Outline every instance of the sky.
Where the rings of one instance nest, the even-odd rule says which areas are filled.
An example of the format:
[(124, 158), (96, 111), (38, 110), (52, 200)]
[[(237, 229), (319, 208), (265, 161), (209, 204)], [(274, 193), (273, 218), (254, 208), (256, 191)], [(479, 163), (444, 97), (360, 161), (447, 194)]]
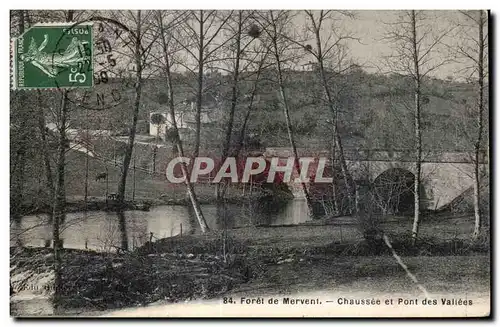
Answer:
[[(389, 73), (393, 67), (387, 64), (387, 57), (393, 54), (395, 43), (388, 41), (385, 37), (404, 12), (399, 10), (353, 10), (354, 18), (350, 18), (345, 15), (335, 13), (334, 19), (324, 23), (322, 27), (322, 39), (326, 40), (333, 29), (342, 31), (351, 35), (357, 39), (347, 40), (348, 56), (368, 72), (377, 73)], [(421, 53), (425, 52), (430, 43), (442, 34), (446, 34), (430, 55), (429, 66), (433, 66), (458, 53), (450, 50), (457, 46), (458, 42), (463, 43), (465, 38), (463, 31), (470, 33), (475, 37), (477, 28), (463, 27), (457, 29), (458, 25), (470, 24), (469, 20), (457, 10), (428, 10), (419, 12), (424, 21), (416, 21), (419, 25), (417, 31), (418, 38), (428, 31), (422, 44)], [(458, 62), (454, 61), (440, 67), (428, 75), (444, 79), (450, 77), (463, 81), (464, 71), (463, 73), (464, 62)], [(298, 34), (302, 35), (309, 21), (304, 11), (296, 11), (293, 20), (293, 26)], [(300, 64), (304, 64), (314, 59), (312, 56), (305, 56)], [(314, 47), (314, 41), (309, 39), (308, 43)], [(315, 12), (317, 18), (320, 12)]]
[[(384, 36), (391, 27), (389, 24), (395, 22), (402, 11), (362, 10), (354, 11), (356, 19), (345, 19), (343, 23), (350, 31), (359, 38), (359, 41), (350, 41), (348, 45), (350, 49), (351, 56), (368, 71), (375, 72), (385, 71), (389, 68), (386, 67), (384, 58), (392, 53), (393, 44), (384, 40)], [(434, 32), (451, 29), (456, 22), (465, 22), (462, 15), (457, 11), (426, 11), (425, 13), (428, 18), (426, 23), (431, 25)], [(459, 78), (462, 71), (463, 64), (455, 63), (451, 63), (441, 67), (435, 72), (434, 76), (443, 79), (449, 76)], [(452, 45), (457, 45), (457, 37), (446, 37), (442, 41), (447, 44)], [(435, 55), (441, 60), (447, 51), (442, 46)]]
[[(364, 69), (373, 73), (384, 73), (389, 72), (392, 67), (388, 66), (385, 58), (392, 53), (394, 44), (383, 39), (385, 35), (402, 12), (397, 10), (355, 10), (351, 11), (355, 17), (351, 18), (344, 16), (335, 16), (340, 18), (334, 22), (336, 28), (340, 28), (351, 33), (351, 34), (358, 39), (346, 41), (350, 57)], [(442, 30), (448, 29), (458, 22), (464, 21), (463, 16), (457, 11), (432, 10), (424, 12), (427, 18), (426, 25), (431, 26), (432, 31), (438, 33)], [(434, 72), (433, 76), (444, 79), (450, 76), (456, 79), (461, 79), (464, 73), (459, 71), (464, 65), (455, 63), (444, 65)], [(308, 21), (303, 11), (295, 11), (294, 21), (293, 27), (300, 33), (304, 28)], [(332, 32), (330, 22), (324, 24), (322, 37), (325, 39)], [(442, 60), (445, 48), (441, 47), (441, 51), (431, 55), (438, 60)], [(443, 38), (443, 42), (451, 45), (456, 45), (456, 41), (454, 37)], [(302, 60), (299, 64), (304, 64), (312, 60), (312, 56), (304, 56)], [(222, 42), (223, 37), (221, 34), (221, 39), (216, 42)], [(188, 55), (186, 61), (191, 61)], [(193, 61), (189, 66), (195, 65)], [(212, 29), (217, 29), (216, 24)]]

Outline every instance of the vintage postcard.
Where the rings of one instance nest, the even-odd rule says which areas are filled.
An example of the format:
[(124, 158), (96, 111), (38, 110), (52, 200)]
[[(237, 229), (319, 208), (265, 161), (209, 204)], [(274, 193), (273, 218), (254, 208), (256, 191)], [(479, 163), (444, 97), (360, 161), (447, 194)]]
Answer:
[(489, 317), (491, 313), (490, 138), (489, 10), (481, 10), (133, 10), (18, 10), (10, 10), (10, 312), (13, 317), (418, 317)]

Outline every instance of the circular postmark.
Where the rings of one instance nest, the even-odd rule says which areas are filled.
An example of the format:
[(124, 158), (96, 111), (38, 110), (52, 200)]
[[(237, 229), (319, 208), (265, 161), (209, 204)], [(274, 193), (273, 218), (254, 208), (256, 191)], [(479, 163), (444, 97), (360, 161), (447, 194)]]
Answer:
[[(71, 24), (64, 30), (56, 44), (57, 52), (52, 55), (52, 66), (60, 66), (61, 56), (68, 56), (72, 55), (78, 60), (73, 60), (74, 64), (63, 67), (58, 75), (65, 79), (62, 85), (60, 79), (56, 79), (57, 88), (61, 90), (72, 89), (68, 94), (68, 100), (76, 106), (82, 108), (94, 110), (106, 110), (117, 106), (124, 102), (129, 90), (134, 87), (134, 80), (133, 76), (134, 70), (134, 51), (136, 38), (134, 32), (123, 24), (113, 19), (102, 17), (91, 17), (91, 18)], [(78, 36), (87, 33), (91, 36), (91, 42), (81, 42)], [(89, 79), (91, 82), (90, 86), (81, 87), (85, 83), (89, 84)]]

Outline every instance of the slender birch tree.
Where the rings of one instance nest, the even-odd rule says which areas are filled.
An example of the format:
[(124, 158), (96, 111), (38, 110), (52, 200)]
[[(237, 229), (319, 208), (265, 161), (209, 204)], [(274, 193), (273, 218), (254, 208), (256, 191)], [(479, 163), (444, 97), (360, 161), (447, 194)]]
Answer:
[[(253, 11), (239, 11), (232, 13), (231, 19), (227, 23), (224, 31), (227, 37), (231, 39), (223, 49), (225, 49), (225, 55), (220, 58), (222, 63), (226, 63), (229, 67), (225, 68), (220, 65), (215, 66), (220, 70), (228, 72), (231, 76), (230, 106), (227, 121), (225, 125), (225, 135), (221, 156), (221, 162), (224, 162), (230, 153), (234, 129), (235, 111), (241, 100), (240, 88), (242, 83), (247, 82), (248, 78), (254, 74), (259, 75), (262, 67), (258, 68), (256, 72), (249, 72), (249, 69), (253, 69), (259, 55), (255, 50), (256, 40), (260, 34), (252, 34), (251, 30), (253, 25), (248, 24), (253, 16)], [(222, 199), (227, 189), (225, 181), (221, 180), (217, 185), (216, 195), (218, 200)], [(256, 90), (252, 90), (250, 97), (250, 109), (253, 105)], [(248, 117), (246, 114), (244, 124), (244, 130), (248, 121)], [(233, 152), (233, 156), (238, 154)], [(263, 50), (260, 46), (259, 50)], [(254, 45), (253, 50), (251, 45)]]
[[(465, 63), (466, 67), (462, 72), (466, 74), (467, 78), (471, 77), (474, 82), (476, 95), (475, 108), (474, 114), (476, 118), (476, 127), (473, 145), (474, 152), (472, 160), (474, 165), (473, 176), (473, 196), (475, 225), (472, 237), (477, 239), (481, 231), (482, 222), (480, 201), (481, 199), (481, 165), (485, 158), (483, 150), (485, 146), (484, 142), (485, 114), (488, 110), (485, 98), (485, 82), (488, 75), (488, 13), (483, 10), (476, 11), (462, 11), (461, 14), (465, 21), (459, 29), (459, 36), (461, 40), (455, 48), (456, 48), (459, 59)], [(487, 154), (490, 149), (486, 149)]]
[(385, 38), (392, 45), (393, 53), (388, 59), (392, 72), (408, 76), (413, 80), (413, 108), (414, 142), (414, 172), (415, 176), (414, 189), (414, 212), (412, 232), (412, 241), (414, 245), (418, 237), (421, 210), (422, 168), (422, 126), (421, 119), (423, 106), (422, 99), (423, 81), (435, 70), (449, 62), (449, 58), (444, 57), (444, 52), (439, 52), (444, 37), (450, 33), (450, 28), (439, 29), (432, 25), (430, 20), (423, 11), (410, 10), (401, 13), (395, 22), (387, 23), (389, 28)]
[[(277, 85), (278, 87), (286, 123), (287, 131), (290, 144), (294, 158), (294, 166), (298, 174), (301, 175), (301, 170), (292, 121), (291, 121), (289, 101), (285, 85), (285, 80), (283, 66), (288, 60), (290, 64), (291, 58), (286, 58), (288, 52), (293, 52), (293, 43), (289, 41), (292, 38), (284, 37), (287, 28), (291, 28), (290, 24), (292, 16), (290, 11), (272, 11), (260, 12), (259, 15), (262, 29), (267, 35), (268, 46), (270, 49), (270, 54), (273, 58), (274, 63), (276, 70)], [(301, 180), (301, 185), (311, 216), (313, 213), (313, 206), (309, 191), (305, 182)]]
[[(347, 166), (341, 137), (338, 131), (339, 117), (337, 105), (338, 101), (335, 98), (335, 94), (331, 89), (333, 82), (328, 77), (328, 66), (339, 68), (338, 74), (344, 73), (342, 50), (345, 45), (345, 40), (354, 39), (352, 35), (338, 31), (340, 29), (336, 25), (328, 24), (333, 20), (339, 17), (334, 17), (335, 11), (321, 10), (318, 12), (307, 10), (305, 12), (307, 19), (307, 28), (312, 32), (315, 48), (305, 46), (307, 51), (312, 54), (316, 62), (320, 80), (331, 116), (332, 134), (332, 175), (336, 176), (335, 172), (336, 166), (336, 158), (338, 157), (341, 170), (345, 183), (350, 204), (351, 209), (353, 208), (355, 201), (356, 186)], [(337, 202), (335, 179), (332, 184), (332, 195), (335, 206), (335, 210), (338, 211), (338, 200)], [(331, 29), (337, 30), (324, 38), (325, 29)], [(353, 17), (348, 13), (343, 11), (340, 15)]]
[[(168, 106), (171, 119), (173, 133), (174, 145), (179, 158), (181, 158), (185, 155), (176, 120), (176, 114), (174, 98), (174, 91), (171, 68), (174, 65), (172, 57), (176, 50), (172, 50), (174, 41), (172, 36), (174, 33), (169, 29), (172, 29), (185, 19), (185, 14), (177, 15), (174, 12), (172, 19), (167, 12), (157, 11), (156, 16), (157, 28), (161, 45), (161, 62), (160, 66), (163, 72), (167, 88)], [(202, 233), (209, 231), (209, 229), (200, 206), (193, 186), (190, 180), (190, 172), (185, 162), (181, 162), (181, 168), (188, 195), (196, 217), (200, 226)]]
[[(69, 143), (66, 133), (69, 117), (69, 109), (68, 90), (61, 90), (60, 108), (58, 114), (58, 141), (56, 165), (56, 173), (55, 195), (53, 209), (53, 238), (54, 260), (54, 271), (55, 275), (54, 286), (54, 297), (53, 301), (56, 309), (59, 307), (59, 297), (62, 285), (61, 266), (61, 260), (60, 253), (63, 246), (60, 236), (60, 227), (65, 219), (66, 196), (65, 187), (65, 174), (66, 160), (65, 156)], [(66, 20), (71, 23), (74, 18), (74, 10), (68, 10)]]
[(134, 101), (132, 111), (132, 120), (129, 133), (129, 138), (123, 161), (122, 169), (119, 180), (117, 195), (117, 199), (121, 206), (124, 206), (125, 197), (126, 183), (128, 174), (128, 170), (131, 160), (136, 132), (137, 123), (140, 107), (142, 91), (143, 77), (143, 49), (141, 46), (142, 38), (144, 34), (143, 30), (142, 13), (139, 9), (135, 14), (130, 12), (128, 16), (135, 22), (135, 32), (132, 37), (134, 42), (133, 44), (134, 50), (133, 55), (135, 72), (134, 97)]
[(187, 60), (178, 63), (189, 72), (196, 76), (196, 83), (195, 92), (196, 96), (195, 129), (195, 137), (193, 153), (193, 157), (199, 156), (201, 135), (201, 116), (203, 104), (203, 97), (206, 92), (205, 85), (205, 70), (210, 63), (218, 60), (216, 56), (218, 52), (230, 39), (228, 38), (220, 42), (220, 33), (232, 15), (232, 11), (230, 12), (211, 10), (199, 10), (195, 11), (188, 11), (183, 24), (178, 25), (183, 32), (178, 35), (170, 35), (182, 48), (187, 55)]
[[(29, 131), (27, 128), (28, 119), (29, 115), (27, 103), (26, 91), (15, 92), (11, 98), (11, 103), (17, 105), (12, 105), (13, 111), (11, 120), (11, 124), (14, 127), (11, 132), (12, 138), (17, 141), (11, 143), (12, 155), (10, 160), (11, 164), (10, 184), (11, 186), (11, 217), (18, 231), (21, 223), (23, 200), (23, 196), (25, 180), (25, 173), (27, 144), (27, 140)], [(21, 35), (25, 32), (27, 13), (25, 10), (19, 10), (14, 13), (16, 17), (12, 17), (12, 23), (17, 18), (17, 29), (14, 33)], [(16, 242), (18, 245), (22, 245), (19, 237), (17, 237)]]
[(150, 55), (155, 41), (151, 26), (153, 11), (149, 11), (135, 10), (137, 11), (113, 12), (111, 21), (116, 21), (124, 26), (128, 29), (129, 39), (123, 40), (128, 48), (129, 55), (133, 68), (134, 91), (132, 109), (132, 119), (129, 127), (128, 140), (125, 151), (118, 184), (117, 195), (119, 224), (121, 232), (121, 247), (124, 251), (128, 249), (128, 240), (126, 233), (125, 218), (123, 212), (125, 204), (125, 195), (127, 179), (132, 157), (137, 129), (137, 123), (142, 101), (142, 92), (144, 80), (148, 77), (151, 56)]

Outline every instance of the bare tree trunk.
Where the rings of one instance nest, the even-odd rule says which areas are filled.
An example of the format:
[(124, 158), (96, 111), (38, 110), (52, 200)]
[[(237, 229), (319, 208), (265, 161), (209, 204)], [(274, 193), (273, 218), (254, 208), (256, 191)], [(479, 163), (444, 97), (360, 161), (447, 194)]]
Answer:
[(413, 53), (414, 75), (415, 88), (414, 93), (414, 110), (415, 146), (415, 171), (414, 194), (414, 218), (412, 232), (412, 243), (415, 245), (418, 235), (420, 219), (420, 204), (421, 172), (422, 149), (421, 130), (421, 87), (420, 70), (418, 50), (417, 27), (415, 13), (414, 9), (411, 12), (411, 23), (412, 31), (411, 40)]
[[(168, 47), (165, 38), (165, 33), (161, 13), (159, 13), (158, 18), (160, 29), (163, 50), (163, 54), (165, 62), (165, 72), (168, 91), (168, 102), (171, 118), (172, 116), (172, 127), (174, 131), (174, 143), (179, 157), (184, 157), (184, 152), (180, 136), (175, 117), (175, 110), (173, 88), (172, 79), (170, 69), (170, 60), (168, 52)], [(185, 163), (181, 163), (181, 169), (184, 177), (188, 195), (190, 199), (192, 206), (201, 229), (202, 233), (209, 231), (209, 229), (198, 201), (194, 188), (190, 181), (190, 174), (187, 166)]]
[(346, 189), (347, 187), (350, 209), (351, 211), (354, 206), (355, 198), (356, 186), (352, 177), (348, 169), (345, 157), (344, 152), (342, 141), (338, 131), (337, 127), (335, 127), (335, 132), (336, 146), (338, 150), (338, 156), (341, 168), (341, 171), (346, 184)]
[(136, 183), (136, 155), (134, 155), (133, 164), (133, 184), (132, 197), (132, 201), (135, 201)]
[(332, 171), (332, 185), (331, 183), (332, 191), (333, 213), (332, 211), (333, 216), (337, 216), (338, 215), (340, 211), (338, 199), (336, 177), (337, 176), (336, 171), (336, 146), (335, 135), (332, 135), (331, 159)]
[(141, 100), (142, 82), (141, 43), (141, 11), (138, 9), (137, 16), (137, 22), (135, 46), (135, 58), (136, 72), (135, 81), (135, 97), (132, 124), (130, 130), (129, 138), (123, 161), (122, 169), (118, 186), (117, 199), (120, 209), (124, 207), (126, 185), (127, 177), (133, 151), (136, 132), (137, 123)]
[(480, 198), (480, 181), (481, 147), (484, 124), (483, 120), (484, 108), (484, 50), (485, 46), (484, 39), (484, 10), (479, 10), (478, 31), (478, 59), (477, 63), (478, 75), (478, 116), (477, 114), (478, 132), (477, 139), (475, 143), (474, 181), (474, 207), (475, 225), (473, 234), (473, 238), (477, 239), (481, 230), (481, 221)]
[[(64, 245), (60, 237), (60, 227), (61, 223), (64, 223), (65, 217), (66, 196), (65, 191), (65, 157), (66, 149), (69, 145), (66, 133), (68, 114), (68, 91), (63, 89), (59, 116), (59, 133), (58, 152), (56, 174), (55, 196), (53, 210), (53, 238), (54, 260), (54, 272), (55, 276), (54, 285), (54, 292), (53, 303), (56, 313), (60, 305), (60, 296), (62, 289), (61, 262), (60, 251)], [(73, 20), (73, 10), (68, 10), (67, 21), (70, 22)]]
[(86, 125), (87, 123), (86, 130), (86, 139), (85, 146), (86, 150), (85, 165), (85, 180), (84, 195), (85, 211), (87, 211), (88, 193), (88, 187), (89, 167), (89, 149), (88, 149), (90, 145), (89, 136), (89, 130), (88, 123), (89, 125), (88, 113), (88, 109), (85, 109), (86, 119)]
[[(55, 191), (55, 186), (53, 180), (53, 174), (50, 162), (51, 161), (47, 139), (47, 133), (46, 122), (42, 104), (42, 98), (41, 91), (37, 89), (37, 100), (36, 102), (38, 105), (37, 115), (38, 127), (40, 133), (41, 145), (41, 150), (43, 154), (43, 159), (46, 177), (46, 186), (48, 190), (50, 199), (54, 199)], [(49, 211), (49, 223), (52, 224), (53, 222), (53, 202), (50, 210)], [(27, 21), (30, 26), (31, 24), (30, 15), (27, 15)]]
[(239, 132), (238, 140), (236, 146), (236, 148), (234, 152), (234, 156), (237, 157), (243, 147), (246, 131), (247, 126), (248, 124), (249, 118), (253, 108), (253, 104), (255, 97), (257, 80), (253, 88), (250, 100), (250, 103), (247, 108), (247, 112), (246, 112), (242, 126)]
[(45, 119), (42, 108), (39, 106), (38, 115), (38, 125), (40, 133), (41, 139), (41, 145), (43, 156), (44, 165), (46, 176), (46, 183), (51, 199), (53, 196), (54, 188), (51, 165), (50, 164), (50, 158), (47, 145)]
[(127, 251), (128, 249), (128, 237), (126, 227), (126, 222), (125, 215), (123, 210), (118, 210), (117, 213), (119, 222), (120, 240), (120, 247), (123, 251)]
[[(137, 124), (141, 100), (142, 82), (142, 68), (141, 29), (142, 25), (141, 18), (141, 10), (137, 10), (137, 19), (135, 46), (135, 54), (134, 52), (136, 69), (135, 84), (135, 97), (133, 115), (132, 125), (130, 129), (129, 139), (125, 153), (119, 182), (117, 195), (118, 211), (124, 210), (125, 194), (127, 177), (134, 146)], [(128, 238), (122, 233), (126, 230), (121, 228), (122, 238), (121, 246), (124, 251), (128, 251)], [(125, 225), (124, 215), (119, 213), (118, 215), (120, 227)]]
[(154, 175), (156, 171), (156, 161), (158, 149), (159, 138), (159, 134), (160, 124), (158, 124), (157, 127), (156, 139), (155, 144), (156, 142), (153, 152), (153, 163), (152, 174)]
[(198, 80), (196, 106), (195, 120), (196, 120), (195, 142), (193, 156), (195, 159), (199, 154), (200, 143), (201, 127), (201, 111), (202, 107), (204, 68), (204, 11), (200, 9), (199, 30), (199, 42), (198, 65)]
[[(46, 186), (48, 193), (50, 201), (50, 209), (48, 215), (48, 223), (49, 225), (53, 224), (53, 207), (54, 193), (55, 195), (54, 187), (52, 171), (50, 163), (50, 156), (47, 143), (47, 138), (45, 118), (41, 101), (41, 95), (39, 90), (37, 90), (38, 107), (37, 112), (37, 116), (38, 127), (40, 134), (41, 144), (41, 148), (46, 178)], [(48, 234), (45, 240), (45, 246), (50, 248), (50, 237)]]
[[(16, 230), (20, 231), (21, 222), (23, 199), (25, 167), (26, 143), (27, 133), (26, 126), (28, 120), (25, 118), (20, 120), (19, 129), (19, 140), (17, 150), (12, 162), (13, 169), (12, 170), (11, 192), (13, 193), (11, 205), (12, 218), (14, 222)], [(19, 95), (20, 106), (19, 107), (21, 115), (25, 116), (24, 112), (27, 110), (26, 105), (26, 91), (21, 91)], [(19, 18), (19, 35), (23, 34), (25, 30), (25, 15), (24, 10), (18, 10)], [(21, 238), (17, 237), (16, 242), (17, 246), (22, 246)]]
[[(474, 226), (473, 239), (477, 239), (479, 235), (481, 228), (481, 221), (480, 198), (480, 178), (479, 163), (476, 161), (474, 164), (474, 174), (473, 193), (475, 225)], [(476, 151), (476, 160), (479, 159)]]
[(257, 94), (258, 87), (258, 83), (260, 78), (263, 66), (269, 50), (264, 54), (259, 63), (256, 74), (256, 78), (252, 88), (252, 91), (250, 97), (250, 102), (247, 108), (247, 112), (246, 112), (242, 126), (240, 130), (236, 148), (234, 152), (234, 156), (238, 156), (243, 146), (244, 140), (249, 119), (251, 113), (254, 105), (255, 98)]
[[(320, 20), (317, 25), (312, 14), (307, 14), (310, 16), (315, 35), (317, 51), (316, 57), (317, 59), (320, 72), (321, 82), (323, 86), (324, 92), (328, 102), (332, 118), (332, 130), (333, 142), (332, 147), (333, 153), (332, 164), (334, 163), (337, 150), (342, 173), (347, 190), (351, 211), (355, 202), (355, 185), (346, 163), (341, 139), (338, 130), (338, 111), (332, 95), (328, 86), (328, 81), (324, 65), (321, 41), (320, 30), (322, 21)], [(332, 170), (334, 177), (335, 167), (333, 164)], [(334, 181), (332, 187), (335, 188)]]
[[(61, 284), (61, 266), (60, 250), (63, 245), (60, 236), (60, 224), (64, 222), (65, 218), (65, 154), (68, 143), (66, 132), (68, 104), (68, 91), (62, 91), (62, 96), (59, 117), (59, 133), (58, 152), (56, 174), (56, 182), (54, 203), (53, 212), (53, 238), (54, 260), (55, 281), (54, 302), (54, 306), (57, 307), (59, 303), (59, 299)], [(72, 13), (67, 16), (72, 16)]]
[[(236, 48), (235, 69), (233, 73), (232, 93), (231, 102), (231, 106), (226, 130), (225, 141), (222, 152), (221, 163), (225, 161), (228, 155), (229, 150), (231, 143), (231, 138), (233, 127), (234, 119), (234, 115), (237, 103), (238, 97), (238, 88), (239, 78), (241, 46), (242, 20), (242, 12), (241, 9), (238, 13), (238, 28), (236, 36)], [(217, 184), (216, 196), (217, 194), (217, 200), (221, 200), (223, 198), (225, 189), (226, 188), (222, 189), (222, 181)]]
[[(298, 175), (301, 176), (301, 171), (297, 149), (296, 144), (294, 139), (293, 128), (289, 112), (289, 107), (285, 91), (282, 70), (281, 65), (281, 61), (277, 41), (277, 37), (278, 33), (276, 28), (276, 24), (273, 17), (271, 11), (272, 26), (274, 30), (274, 34), (272, 40), (274, 51), (278, 74), (278, 82), (283, 105), (284, 112), (290, 144), (291, 145), (294, 157), (294, 165)], [(313, 215), (313, 207), (311, 198), (305, 182), (301, 181), (301, 184), (306, 200), (310, 214)]]

